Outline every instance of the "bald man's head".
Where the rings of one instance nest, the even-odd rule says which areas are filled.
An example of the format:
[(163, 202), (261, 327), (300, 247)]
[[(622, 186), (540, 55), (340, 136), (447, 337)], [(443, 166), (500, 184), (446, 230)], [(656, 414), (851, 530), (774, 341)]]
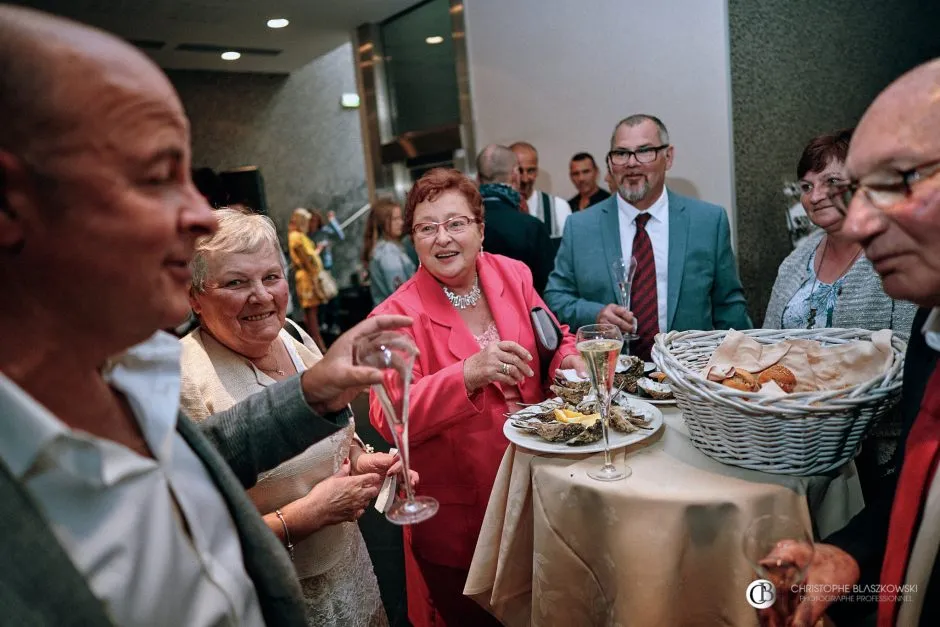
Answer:
[(518, 162), (515, 154), (507, 147), (495, 144), (489, 144), (479, 154), (476, 162), (479, 180), (481, 184), (494, 183), (502, 183), (516, 187), (518, 183)]
[(940, 117), (940, 58), (912, 69), (894, 81), (876, 98), (862, 117), (853, 136), (847, 160), (848, 172), (853, 176), (863, 175), (869, 170), (913, 152), (922, 153), (938, 152), (940, 158)]
[(111, 34), (62, 18), (20, 7), (0, 5), (0, 121), (0, 149), (25, 157), (32, 156), (36, 147), (62, 138), (82, 123), (81, 118), (92, 111), (103, 83), (118, 84), (128, 88), (154, 90), (162, 97), (176, 98), (173, 88), (159, 69), (137, 49)]
[(893, 298), (911, 301), (925, 307), (940, 307), (940, 199), (940, 58), (915, 68), (892, 83), (878, 96), (862, 117), (852, 138), (846, 162), (848, 174), (859, 186), (851, 198), (840, 232), (863, 246), (867, 257), (881, 277), (884, 291)]

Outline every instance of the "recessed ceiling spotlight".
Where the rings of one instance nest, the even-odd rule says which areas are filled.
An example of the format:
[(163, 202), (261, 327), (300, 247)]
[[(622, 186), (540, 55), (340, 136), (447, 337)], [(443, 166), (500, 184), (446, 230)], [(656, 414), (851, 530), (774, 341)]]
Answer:
[(226, 51), (221, 54), (221, 59), (228, 61), (232, 61), (237, 60), (241, 57), (241, 53), (234, 51)]
[(276, 29), (283, 28), (289, 25), (289, 20), (282, 18), (275, 18), (267, 21), (267, 25), (269, 28)]
[(431, 45), (435, 45), (440, 44), (444, 41), (443, 37), (438, 35), (433, 35), (435, 36), (430, 36), (425, 39), (426, 43)]

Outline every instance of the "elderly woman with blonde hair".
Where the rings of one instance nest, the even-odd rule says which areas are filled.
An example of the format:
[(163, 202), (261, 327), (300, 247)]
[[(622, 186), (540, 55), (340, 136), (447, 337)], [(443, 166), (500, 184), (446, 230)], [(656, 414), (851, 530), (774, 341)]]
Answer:
[[(264, 216), (220, 208), (217, 232), (198, 241), (192, 267), (191, 305), (201, 325), (182, 340), (182, 409), (196, 421), (228, 408), (284, 378), (308, 368), (323, 356), (309, 336), (295, 327), (299, 341), (284, 329), (288, 290), (284, 274), (285, 262), (273, 223)], [(346, 427), (262, 476), (248, 492), (270, 528), (284, 544), (293, 559), (305, 598), (309, 625), (387, 625), (373, 569), (356, 522), (377, 492), (384, 476), (398, 472), (401, 464), (393, 455), (367, 452), (355, 435), (351, 412)]]
[(299, 303), (304, 312), (304, 322), (308, 331), (321, 351), (325, 350), (325, 344), (320, 333), (318, 311), (319, 306), (329, 300), (320, 287), (319, 274), (325, 270), (317, 247), (307, 234), (313, 214), (305, 208), (294, 209), (288, 228), (288, 248), (294, 271), (295, 287)]

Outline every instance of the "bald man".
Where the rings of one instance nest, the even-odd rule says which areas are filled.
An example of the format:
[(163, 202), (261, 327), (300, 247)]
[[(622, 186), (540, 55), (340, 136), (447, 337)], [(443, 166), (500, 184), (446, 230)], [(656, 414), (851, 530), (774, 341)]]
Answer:
[(539, 190), (535, 188), (539, 167), (538, 152), (532, 144), (523, 141), (519, 141), (508, 146), (516, 155), (519, 162), (520, 174), (520, 192), (526, 200), (528, 212), (533, 216), (545, 223), (550, 233), (556, 252), (563, 232), (565, 223), (572, 211), (570, 206), (566, 200)]
[[(3, 287), (0, 352), (0, 623), (11, 625), (252, 625), (307, 625), (295, 571), (281, 542), (266, 526), (244, 491), (258, 476), (334, 431), (348, 401), (366, 386), (381, 380), (380, 371), (353, 366), (351, 352), (356, 339), (411, 322), (398, 316), (351, 330), (317, 365), (196, 426), (179, 413), (179, 342), (158, 330), (176, 325), (188, 312), (189, 267), (196, 238), (215, 232), (215, 217), (190, 180), (189, 124), (174, 90), (162, 72), (135, 48), (106, 33), (39, 13), (0, 4), (0, 283)], [(284, 512), (284, 541), (309, 523), (312, 504)]]
[(490, 253), (502, 255), (522, 261), (532, 271), (534, 287), (539, 294), (543, 292), (554, 262), (554, 249), (546, 226), (536, 218), (521, 211), (522, 198), (519, 191), (519, 164), (514, 152), (504, 146), (490, 144), (480, 152), (476, 162), (481, 195), (484, 202), (485, 237), (484, 250)]
[[(850, 182), (832, 194), (833, 205), (846, 215), (841, 233), (860, 243), (881, 278), (885, 292), (893, 298), (912, 301), (921, 306), (914, 323), (906, 357), (901, 408), (904, 425), (895, 463), (900, 472), (884, 479), (879, 491), (849, 526), (826, 540), (856, 557), (864, 585), (881, 584), (877, 614), (877, 626), (940, 625), (940, 479), (940, 370), (935, 369), (940, 349), (940, 98), (940, 58), (904, 74), (879, 95), (860, 120), (852, 139), (845, 166)], [(818, 545), (809, 579), (816, 584), (850, 584), (858, 571), (831, 545)], [(838, 625), (865, 624), (864, 610), (871, 608), (856, 600), (832, 609)], [(801, 624), (810, 624), (827, 604), (819, 600), (801, 605)]]

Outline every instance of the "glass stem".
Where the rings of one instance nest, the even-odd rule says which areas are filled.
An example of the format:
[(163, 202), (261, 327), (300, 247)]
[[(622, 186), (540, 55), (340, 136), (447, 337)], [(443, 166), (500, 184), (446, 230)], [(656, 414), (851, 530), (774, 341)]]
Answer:
[(403, 480), (406, 497), (406, 501), (410, 503), (414, 501), (414, 496), (412, 488), (410, 484), (410, 468), (409, 453), (407, 449), (407, 445), (403, 448), (399, 448), (399, 452), (401, 456), (403, 471)]
[(601, 408), (602, 412), (601, 416), (603, 433), (605, 444), (604, 452), (605, 456), (605, 467), (612, 467), (612, 460), (610, 451), (609, 436), (609, 424), (608, 420), (610, 404), (612, 397), (611, 391), (607, 393), (607, 398), (601, 402)]

